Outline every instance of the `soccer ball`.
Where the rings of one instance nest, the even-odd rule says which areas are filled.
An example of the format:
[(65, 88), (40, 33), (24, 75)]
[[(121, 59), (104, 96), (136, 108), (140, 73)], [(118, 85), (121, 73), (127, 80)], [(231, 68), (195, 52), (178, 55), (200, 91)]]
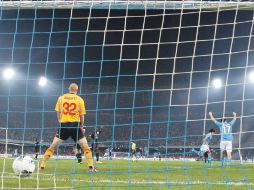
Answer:
[(15, 174), (21, 176), (25, 177), (29, 176), (34, 172), (35, 168), (34, 160), (31, 157), (27, 156), (20, 156), (16, 158), (13, 163), (12, 167)]

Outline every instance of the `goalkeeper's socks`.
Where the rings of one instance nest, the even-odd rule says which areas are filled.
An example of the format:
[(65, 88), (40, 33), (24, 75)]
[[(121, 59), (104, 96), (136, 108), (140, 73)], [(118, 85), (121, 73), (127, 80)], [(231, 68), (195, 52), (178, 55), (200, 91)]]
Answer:
[(46, 161), (49, 159), (50, 159), (50, 156), (51, 158), (54, 153), (55, 149), (56, 148), (50, 147), (46, 150), (46, 151), (44, 155), (43, 160)]
[(91, 150), (89, 149), (84, 148), (83, 152), (84, 150), (84, 155), (87, 161), (87, 163), (89, 167), (93, 167), (93, 159)]
[(55, 148), (53, 147), (49, 147), (46, 151), (43, 157), (43, 159), (40, 166), (41, 169), (44, 169), (46, 165), (46, 161), (50, 159), (50, 157), (52, 157), (55, 150)]

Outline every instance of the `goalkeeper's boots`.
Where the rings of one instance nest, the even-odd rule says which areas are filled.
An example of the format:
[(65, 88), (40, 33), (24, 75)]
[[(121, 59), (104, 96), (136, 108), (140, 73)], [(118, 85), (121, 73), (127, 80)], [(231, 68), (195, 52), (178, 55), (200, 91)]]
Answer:
[(97, 169), (92, 167), (89, 167), (89, 171), (90, 173), (93, 172), (97, 172)]
[(40, 165), (40, 170), (41, 170), (45, 169), (46, 165), (46, 162), (44, 161), (42, 161)]

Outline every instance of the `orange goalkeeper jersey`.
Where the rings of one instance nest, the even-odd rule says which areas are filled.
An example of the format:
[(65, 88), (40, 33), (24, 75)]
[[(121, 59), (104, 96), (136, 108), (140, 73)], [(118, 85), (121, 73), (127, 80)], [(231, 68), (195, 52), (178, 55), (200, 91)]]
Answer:
[(64, 95), (59, 97), (55, 107), (55, 110), (60, 113), (60, 123), (73, 122), (80, 122), (80, 115), (85, 115), (86, 113), (84, 101), (82, 98), (75, 94), (64, 94)]

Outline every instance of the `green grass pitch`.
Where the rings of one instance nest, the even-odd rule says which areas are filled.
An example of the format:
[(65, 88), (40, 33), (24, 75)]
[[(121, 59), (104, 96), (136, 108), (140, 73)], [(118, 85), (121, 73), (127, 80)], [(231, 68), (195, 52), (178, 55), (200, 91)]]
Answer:
[(244, 189), (254, 189), (254, 164), (240, 164), (235, 162), (233, 166), (221, 168), (219, 162), (214, 162), (213, 167), (207, 167), (201, 162), (161, 161), (137, 161), (135, 162), (124, 160), (103, 161), (103, 163), (95, 165), (99, 172), (90, 174), (87, 170), (86, 164), (79, 165), (73, 160), (59, 160), (51, 159), (48, 163), (46, 169), (41, 172), (37, 173), (37, 168), (32, 176), (21, 178), (13, 174), (12, 167), (13, 159), (0, 160), (1, 175), (0, 188), (4, 190), (9, 189), (93, 189), (97, 190), (102, 189), (104, 190), (109, 189), (117, 190), (118, 189), (132, 189), (136, 190), (145, 189), (156, 189), (160, 190), (167, 189), (193, 189), (197, 190), (212, 189), (235, 189), (239, 190)]

